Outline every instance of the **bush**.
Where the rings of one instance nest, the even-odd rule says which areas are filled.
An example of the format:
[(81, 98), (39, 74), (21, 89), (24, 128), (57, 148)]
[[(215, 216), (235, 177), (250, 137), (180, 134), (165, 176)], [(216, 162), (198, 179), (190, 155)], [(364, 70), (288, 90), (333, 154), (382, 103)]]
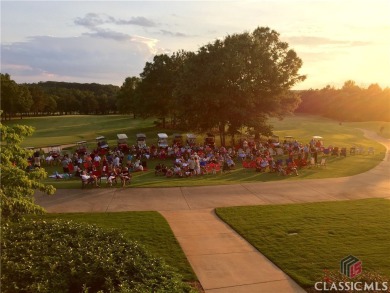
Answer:
[(108, 231), (91, 225), (79, 224), (68, 221), (52, 220), (54, 221), (37, 221), (9, 224), (2, 227), (1, 248), (2, 252), (1, 257), (2, 269), (1, 282), (3, 292), (99, 292), (187, 292), (191, 291), (190, 287), (183, 283), (180, 279), (162, 260), (154, 258), (137, 243), (125, 240), (123, 236), (114, 230)]

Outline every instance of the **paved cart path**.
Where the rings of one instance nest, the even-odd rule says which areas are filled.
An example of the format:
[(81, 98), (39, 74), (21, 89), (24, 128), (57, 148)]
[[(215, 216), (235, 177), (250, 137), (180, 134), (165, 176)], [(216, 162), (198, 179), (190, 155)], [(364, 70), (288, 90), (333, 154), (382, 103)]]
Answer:
[(166, 218), (206, 292), (304, 292), (299, 286), (214, 214), (214, 207), (257, 205), (333, 201), (372, 198), (390, 198), (390, 141), (368, 131), (364, 131), (366, 136), (383, 144), (387, 147), (385, 159), (375, 168), (367, 172), (349, 177), (295, 181), (247, 183), (234, 185), (166, 188), (148, 188), (65, 190), (58, 190), (54, 197), (36, 195), (36, 202), (51, 213), (78, 212), (158, 211)]

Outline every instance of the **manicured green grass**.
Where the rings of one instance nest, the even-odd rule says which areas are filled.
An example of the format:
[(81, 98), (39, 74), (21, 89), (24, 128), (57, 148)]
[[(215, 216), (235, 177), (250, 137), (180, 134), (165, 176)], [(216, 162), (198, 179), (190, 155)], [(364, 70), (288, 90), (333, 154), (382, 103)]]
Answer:
[(116, 145), (116, 134), (121, 133), (127, 133), (130, 143), (135, 143), (135, 135), (140, 132), (145, 133), (154, 143), (157, 139), (156, 135), (157, 131), (154, 126), (153, 119), (134, 119), (128, 115), (67, 115), (65, 116), (59, 116), (37, 117), (29, 118), (21, 120), (15, 120), (4, 122), (7, 124), (20, 124), (32, 126), (36, 129), (33, 136), (28, 138), (23, 142), (23, 146), (43, 147), (60, 144), (73, 144), (79, 141), (85, 140), (89, 142), (89, 147), (91, 150), (96, 148), (95, 138), (102, 135), (106, 137), (111, 145)]
[[(351, 127), (355, 127), (369, 130), (377, 133), (377, 134), (389, 139), (390, 139), (390, 122), (374, 121), (372, 121), (368, 122), (350, 122), (345, 124)], [(383, 130), (381, 133), (380, 130), (383, 126)]]
[(364, 271), (377, 272), (384, 276), (390, 277), (390, 263), (388, 254), (390, 250), (390, 201), (383, 199), (367, 199), (353, 201), (284, 205), (218, 208), (216, 212), (220, 218), (226, 222), (268, 258), (300, 284), (304, 287), (312, 287), (315, 282), (322, 281), (323, 269), (338, 270), (340, 260), (349, 255), (353, 255), (362, 261)]
[[(154, 119), (133, 119), (132, 116), (124, 115), (67, 115), (61, 116), (37, 117), (13, 120), (4, 122), (6, 124), (23, 124), (33, 126), (36, 130), (33, 136), (26, 139), (22, 146), (44, 147), (56, 144), (71, 144), (81, 140), (86, 140), (90, 142), (90, 149), (95, 148), (95, 139), (97, 136), (104, 135), (112, 145), (116, 145), (116, 134), (121, 133), (126, 133), (129, 138), (129, 143), (135, 143), (135, 134), (141, 132), (146, 134), (148, 144), (157, 143), (157, 132), (166, 132), (169, 136), (176, 132), (183, 133), (183, 131), (171, 129), (160, 129), (155, 127), (153, 123)], [(287, 135), (293, 136), (300, 141), (306, 143), (310, 140), (313, 135), (319, 135), (324, 137), (325, 145), (342, 146), (349, 147), (355, 145), (361, 145), (365, 147), (371, 146), (369, 140), (361, 140), (362, 136), (360, 131), (355, 128), (366, 128), (373, 131), (378, 132), (381, 126), (386, 126), (383, 133), (386, 137), (390, 137), (390, 122), (366, 122), (344, 123), (341, 125), (336, 121), (322, 117), (306, 115), (295, 115), (286, 117), (282, 120), (275, 119), (271, 119), (270, 122), (274, 127), (274, 132), (282, 138)], [(219, 137), (216, 136), (217, 144), (219, 144)], [(200, 137), (197, 143), (203, 143)]]
[(184, 281), (196, 281), (197, 278), (187, 260), (185, 256), (165, 219), (158, 212), (119, 212), (117, 213), (79, 213), (57, 214), (47, 214), (39, 217), (49, 220), (52, 219), (59, 219), (70, 220), (83, 223), (94, 224), (103, 228), (112, 229), (116, 229), (122, 233), (127, 239), (138, 242), (142, 245), (155, 256), (163, 258), (168, 265), (177, 270), (178, 273), (182, 275)]

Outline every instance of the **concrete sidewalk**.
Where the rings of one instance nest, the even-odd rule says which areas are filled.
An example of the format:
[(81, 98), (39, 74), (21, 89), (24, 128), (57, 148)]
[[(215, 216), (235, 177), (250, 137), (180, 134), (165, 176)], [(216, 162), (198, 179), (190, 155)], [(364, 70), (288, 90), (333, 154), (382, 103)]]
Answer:
[(159, 211), (167, 220), (206, 292), (303, 292), (300, 287), (215, 215), (213, 209), (217, 207), (274, 204), (281, 204), (373, 198), (390, 198), (390, 158), (388, 152), (390, 145), (389, 141), (369, 132), (365, 132), (366, 136), (382, 143), (387, 148), (386, 157), (377, 167), (365, 173), (349, 177), (313, 180), (249, 183), (233, 185), (171, 188), (148, 188), (65, 190), (58, 190), (54, 197), (36, 195), (36, 203), (42, 206), (50, 213), (77, 212)]
[(195, 272), (206, 293), (227, 292), (238, 293), (243, 292), (306, 292), (289, 277), (259, 252), (226, 224), (216, 216), (213, 209), (205, 209), (201, 210), (167, 211), (161, 213), (168, 221), (176, 237)]

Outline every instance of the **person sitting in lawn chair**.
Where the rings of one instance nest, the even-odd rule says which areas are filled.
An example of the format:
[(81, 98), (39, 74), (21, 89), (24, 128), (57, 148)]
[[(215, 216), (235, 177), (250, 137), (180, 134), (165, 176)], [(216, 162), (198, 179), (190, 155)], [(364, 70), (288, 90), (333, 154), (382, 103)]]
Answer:
[(117, 168), (113, 168), (108, 172), (107, 181), (107, 185), (108, 183), (111, 187), (113, 183), (113, 182), (117, 183), (117, 180), (118, 172)]
[(97, 182), (98, 178), (95, 176), (91, 174), (92, 175), (87, 174), (86, 170), (85, 172), (84, 170), (81, 176), (81, 179), (86, 182), (89, 183), (95, 183), (93, 184), (97, 187), (100, 187)]
[(223, 170), (224, 174), (226, 172), (230, 173), (231, 169), (231, 168), (226, 160), (223, 162), (222, 172)]
[(277, 161), (276, 167), (278, 172), (278, 176), (282, 175), (285, 176), (287, 175), (285, 168), (284, 168), (282, 163), (278, 162)]
[(122, 184), (122, 187), (125, 187), (127, 181), (128, 182), (130, 183), (131, 179), (131, 173), (130, 175), (129, 171), (127, 167), (124, 167), (120, 175), (121, 180)]
[(269, 172), (272, 173), (277, 171), (277, 168), (276, 163), (272, 157), (271, 157), (268, 162), (269, 164)]
[(183, 174), (181, 169), (179, 165), (177, 163), (174, 167), (173, 172), (173, 174), (181, 178), (183, 177)]
[(290, 174), (295, 173), (296, 176), (300, 175), (298, 173), (298, 172), (296, 164), (292, 161), (290, 161), (287, 166), (286, 172), (288, 175), (292, 175)]

